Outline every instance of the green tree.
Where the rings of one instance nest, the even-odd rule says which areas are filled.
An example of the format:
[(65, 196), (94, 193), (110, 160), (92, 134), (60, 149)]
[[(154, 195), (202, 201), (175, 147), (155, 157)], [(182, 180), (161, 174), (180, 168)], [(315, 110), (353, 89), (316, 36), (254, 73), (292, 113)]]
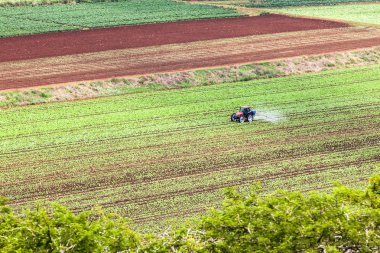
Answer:
[(49, 207), (38, 206), (33, 210), (27, 210), (21, 215), (16, 217), (8, 207), (5, 207), (5, 201), (3, 198), (0, 204), (2, 207), (0, 215), (0, 251), (3, 252), (106, 252), (117, 252), (130, 249), (138, 249), (140, 245), (140, 239), (136, 233), (129, 229), (128, 220), (114, 214), (110, 214), (99, 208), (86, 212), (82, 212), (77, 215), (57, 204), (53, 204)]

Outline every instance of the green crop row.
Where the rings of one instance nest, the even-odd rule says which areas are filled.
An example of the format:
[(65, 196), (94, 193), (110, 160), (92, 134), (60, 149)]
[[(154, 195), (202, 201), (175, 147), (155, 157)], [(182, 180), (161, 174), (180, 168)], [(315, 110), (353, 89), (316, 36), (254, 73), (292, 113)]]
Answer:
[(240, 16), (240, 14), (231, 9), (227, 9), (214, 6), (192, 4), (188, 4), (171, 0), (124, 0), (119, 2), (109, 2), (42, 6), (29, 6), (16, 8), (10, 7), (0, 7), (0, 37), (52, 32), (72, 30), (78, 30), (88, 28), (110, 27), (115, 26), (150, 23), (169, 22), (171, 21)]
[[(380, 161), (380, 133), (378, 129), (380, 122), (380, 66), (363, 68), (273, 79), (206, 86), (186, 89), (157, 91), (66, 103), (59, 103), (0, 110), (0, 195), (8, 196), (15, 207), (28, 207), (36, 200), (56, 200), (77, 211), (99, 204), (110, 210), (117, 211), (148, 227), (155, 227), (170, 216), (180, 218), (190, 216), (218, 203), (222, 197), (221, 189), (227, 186), (245, 186), (261, 180), (269, 191), (282, 187), (299, 190), (322, 189), (330, 187), (332, 182), (341, 179), (350, 184), (360, 186), (363, 181), (376, 171), (374, 164)], [(252, 123), (239, 124), (230, 122), (229, 117), (241, 105), (253, 105), (258, 112), (257, 120)]]

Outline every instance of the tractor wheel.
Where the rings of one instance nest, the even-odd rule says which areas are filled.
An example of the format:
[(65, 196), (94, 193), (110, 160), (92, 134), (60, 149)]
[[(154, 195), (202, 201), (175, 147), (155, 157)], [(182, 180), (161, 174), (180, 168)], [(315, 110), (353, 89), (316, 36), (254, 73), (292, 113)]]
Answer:
[(251, 115), (248, 115), (248, 121), (251, 123), (252, 122), (254, 118), (253, 115), (249, 114)]
[(237, 121), (236, 120), (235, 113), (231, 115), (231, 122)]
[(245, 117), (241, 116), (243, 117), (240, 117), (239, 122), (242, 123), (245, 121)]

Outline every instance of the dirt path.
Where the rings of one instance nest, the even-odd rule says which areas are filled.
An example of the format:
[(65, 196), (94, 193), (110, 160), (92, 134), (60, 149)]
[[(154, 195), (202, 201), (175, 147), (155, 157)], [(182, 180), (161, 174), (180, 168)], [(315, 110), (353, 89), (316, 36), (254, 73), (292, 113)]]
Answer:
[(101, 52), (20, 61), (0, 63), (0, 90), (30, 87), (43, 85), (117, 77), (161, 72), (178, 71), (195, 68), (209, 67), (245, 63), (304, 55), (328, 53), (338, 51), (352, 50), (360, 48), (371, 47), (380, 45), (380, 30), (363, 28), (338, 28), (334, 29), (327, 29), (275, 34), (242, 37), (225, 39), (211, 40), (206, 43), (201, 41), (196, 42), (117, 50)]
[(176, 43), (183, 43), (206, 40), (244, 36), (317, 29), (327, 29), (341, 27), (347, 27), (347, 24), (331, 21), (325, 21), (313, 19), (296, 18), (274, 14), (264, 16), (201, 20), (156, 24), (139, 25), (99, 29), (35, 35), (0, 39), (0, 48), (5, 49), (0, 51), (0, 62), (30, 59), (77, 54), (110, 50), (131, 48), (153, 46)]

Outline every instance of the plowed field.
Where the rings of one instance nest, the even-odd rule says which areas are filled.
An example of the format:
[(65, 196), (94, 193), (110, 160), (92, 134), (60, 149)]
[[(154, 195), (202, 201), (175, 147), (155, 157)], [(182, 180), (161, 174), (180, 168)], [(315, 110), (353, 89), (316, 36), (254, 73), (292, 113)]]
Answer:
[(355, 28), (349, 27), (345, 28), (325, 29), (250, 36), (233, 38), (202, 41), (145, 47), (141, 48), (131, 48), (75, 55), (42, 58), (33, 60), (28, 60), (0, 63), (0, 90), (35, 86), (76, 81), (99, 79), (113, 77), (190, 69), (251, 62), (304, 55), (325, 53), (355, 49), (380, 45), (380, 30), (365, 28)]
[(280, 15), (269, 15), (258, 17), (247, 17), (201, 20), (154, 24), (128, 26), (102, 29), (98, 29), (58, 33), (53, 33), (0, 39), (0, 48), (5, 49), (0, 51), (0, 62), (56, 56), (120, 49), (131, 48), (197, 41), (244, 36), (266, 34), (295, 31), (347, 27), (345, 23), (312, 19), (296, 18)]

